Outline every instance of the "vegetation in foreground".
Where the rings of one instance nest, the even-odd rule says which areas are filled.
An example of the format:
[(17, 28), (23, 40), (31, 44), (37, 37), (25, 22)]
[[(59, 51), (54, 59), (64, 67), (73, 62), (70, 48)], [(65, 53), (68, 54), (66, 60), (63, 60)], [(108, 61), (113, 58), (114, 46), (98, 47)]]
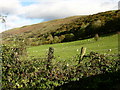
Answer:
[[(68, 60), (56, 60), (58, 59), (54, 57), (54, 49), (50, 48), (49, 49), (48, 54), (46, 57), (42, 58), (20, 58), (22, 55), (22, 57), (26, 56), (26, 48), (20, 45), (14, 46), (3, 45), (2, 48), (2, 88), (5, 89), (12, 89), (16, 88), (16, 89), (20, 88), (24, 89), (28, 88), (35, 89), (39, 88), (40, 89), (56, 89), (54, 88), (63, 85), (72, 81), (79, 81), (83, 78), (90, 77), (95, 75), (111, 73), (111, 75), (115, 72), (119, 72), (120, 68), (120, 61), (118, 57), (118, 54), (100, 54), (95, 52), (91, 52), (83, 57), (83, 59), (80, 58), (80, 55), (77, 55), (76, 58), (75, 58)], [(103, 87), (107, 85), (108, 88), (116, 88), (116, 86), (112, 86), (111, 84), (114, 83), (119, 84), (120, 79), (119, 74), (120, 73), (116, 73), (117, 78), (108, 78), (108, 76), (103, 77), (109, 79), (104, 80), (98, 76), (92, 84), (90, 82), (86, 87), (86, 84), (81, 87), (88, 88), (97, 88), (101, 87), (98, 85), (101, 85)], [(84, 83), (87, 81), (81, 81)], [(97, 85), (96, 83), (97, 81)]]
[[(110, 11), (87, 16), (73, 18), (69, 18), (65, 19), (67, 21), (61, 20), (56, 20), (45, 23), (39, 25), (37, 24), (32, 26), (26, 27), (22, 27), (22, 31), (20, 29), (7, 31), (10, 35), (3, 33), (3, 43), (4, 43), (1, 47), (1, 52), (2, 64), (2, 70), (0, 70), (2, 74), (2, 89), (12, 89), (16, 88), (16, 89), (20, 88), (24, 89), (28, 88), (37, 89), (37, 88), (42, 89), (66, 89), (66, 82), (69, 89), (71, 85), (75, 85), (76, 83), (81, 84), (77, 87), (84, 88), (99, 88), (104, 87), (111, 88), (115, 88), (119, 85), (120, 79), (119, 72), (120, 74), (120, 63), (119, 56), (117, 52), (118, 43), (117, 34), (110, 35), (105, 37), (102, 35), (108, 34), (119, 31), (120, 25), (119, 26), (120, 20), (120, 10), (116, 10), (114, 11)], [(87, 48), (87, 53), (80, 54), (80, 47)], [(11, 35), (10, 32), (17, 32), (17, 30), (20, 31), (18, 35)], [(68, 41), (75, 41), (68, 43), (54, 44), (52, 43), (68, 42)], [(26, 45), (30, 46), (38, 46), (37, 47), (31, 47), (27, 48)], [(95, 36), (94, 40), (89, 38)], [(73, 40), (79, 40), (81, 39), (85, 39), (85, 40), (78, 41)], [(54, 23), (56, 27), (52, 28)], [(27, 29), (29, 29), (34, 30), (32, 32)], [(52, 45), (44, 45), (41, 44), (50, 44)], [(47, 52), (46, 56), (43, 51)], [(86, 84), (87, 80), (89, 82)], [(72, 82), (77, 82), (73, 84)], [(95, 77), (94, 79), (91, 77)], [(36, 45), (43, 45), (39, 46)], [(72, 58), (70, 57), (75, 56)], [(69, 21), (69, 23), (66, 22)], [(65, 24), (60, 24), (63, 23)], [(99, 37), (100, 34), (100, 39)], [(28, 50), (28, 55), (27, 53)]]

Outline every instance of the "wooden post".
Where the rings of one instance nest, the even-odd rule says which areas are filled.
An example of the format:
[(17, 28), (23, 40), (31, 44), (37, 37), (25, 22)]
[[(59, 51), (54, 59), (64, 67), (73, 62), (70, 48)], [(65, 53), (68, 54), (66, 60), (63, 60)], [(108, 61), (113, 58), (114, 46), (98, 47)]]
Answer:
[(84, 56), (86, 52), (86, 48), (84, 47), (82, 47), (81, 49), (79, 61), (80, 64), (80, 62), (83, 58), (83, 56)]
[(99, 37), (98, 33), (97, 35), (96, 33), (94, 38), (96, 42), (97, 40), (98, 42)]
[(47, 61), (47, 67), (45, 68), (50, 69), (52, 61), (52, 60), (54, 57), (53, 53), (54, 55), (54, 48), (50, 47), (49, 48), (49, 49)]

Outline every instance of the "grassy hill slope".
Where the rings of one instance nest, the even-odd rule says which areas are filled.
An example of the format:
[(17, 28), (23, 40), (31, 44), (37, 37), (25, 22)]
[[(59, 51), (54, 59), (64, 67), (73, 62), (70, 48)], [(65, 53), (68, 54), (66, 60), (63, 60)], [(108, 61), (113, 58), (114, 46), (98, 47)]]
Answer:
[[(28, 52), (30, 56), (41, 57), (45, 56), (47, 54), (48, 50), (49, 47), (53, 47), (55, 51), (55, 56), (58, 57), (60, 58), (58, 59), (66, 59), (71, 58), (77, 54), (80, 54), (80, 51), (81, 47), (86, 47), (87, 49), (87, 50), (86, 54), (90, 53), (92, 51), (100, 53), (104, 54), (103, 53), (111, 54), (118, 53), (118, 34), (112, 34), (112, 35), (104, 37), (100, 37), (98, 41), (95, 41), (94, 38), (93, 38), (82, 40), (71, 42), (63, 43), (55, 44), (45, 45), (37, 46), (33, 46), (28, 48)], [(111, 51), (108, 50), (111, 49)]]

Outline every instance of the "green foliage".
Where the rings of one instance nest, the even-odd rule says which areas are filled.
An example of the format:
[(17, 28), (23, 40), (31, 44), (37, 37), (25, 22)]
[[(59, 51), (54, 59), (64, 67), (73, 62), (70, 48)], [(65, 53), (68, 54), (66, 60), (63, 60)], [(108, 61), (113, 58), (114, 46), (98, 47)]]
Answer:
[[(96, 20), (98, 21), (94, 21), (91, 25), (91, 28), (94, 30), (95, 30), (99, 29), (102, 25), (102, 21), (100, 20)], [(96, 31), (96, 32), (97, 32), (98, 31)], [(95, 31), (94, 31), (94, 32), (95, 32)]]
[(74, 38), (74, 34), (72, 33), (68, 34), (65, 34), (64, 42), (65, 41), (72, 41)]
[(53, 36), (51, 34), (47, 37), (47, 41), (49, 41), (50, 45), (53, 41)]
[(58, 36), (54, 36), (53, 44), (54, 43), (59, 43), (60, 41), (60, 40)]
[(64, 38), (65, 40), (65, 35), (61, 35), (60, 37), (59, 35), (60, 42), (63, 42)]
[[(107, 55), (100, 54), (93, 52), (83, 57), (83, 59), (79, 64), (75, 63), (78, 62), (80, 56), (78, 54), (68, 65), (68, 62), (63, 60), (62, 61), (57, 60), (57, 58), (51, 61), (51, 70), (49, 71), (50, 70), (46, 68), (49, 63), (50, 62), (46, 62), (47, 60), (47, 58), (27, 58), (23, 60), (18, 57), (16, 57), (16, 52), (22, 52), (20, 48), (17, 48), (17, 51), (16, 50), (15, 46), (14, 48), (6, 45), (3, 45), (2, 48), (2, 62), (3, 60), (2, 69), (2, 88), (5, 89), (11, 89), (16, 88), (16, 89), (20, 88), (24, 89), (26, 88), (37, 89), (35, 88), (44, 89), (55, 89), (53, 88), (64, 84), (65, 83), (72, 81), (77, 81), (81, 78), (85, 77), (89, 77), (89, 76), (103, 73), (110, 72), (114, 72), (119, 70), (120, 68), (120, 62), (116, 54), (112, 55)], [(21, 57), (21, 54), (17, 54), (20, 55)]]

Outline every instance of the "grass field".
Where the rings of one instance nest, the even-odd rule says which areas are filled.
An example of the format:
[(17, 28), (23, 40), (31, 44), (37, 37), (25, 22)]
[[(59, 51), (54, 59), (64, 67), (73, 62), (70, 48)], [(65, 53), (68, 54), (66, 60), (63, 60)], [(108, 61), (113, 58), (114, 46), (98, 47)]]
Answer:
[[(61, 59), (66, 59), (71, 58), (77, 54), (81, 53), (80, 52), (81, 47), (85, 47), (87, 48), (86, 53), (86, 54), (92, 51), (100, 53), (105, 53), (109, 54), (108, 53), (112, 54), (114, 53), (118, 53), (118, 34), (112, 34), (114, 35), (103, 36), (105, 37), (100, 37), (98, 41), (95, 41), (94, 38), (93, 38), (82, 40), (71, 42), (64, 43), (54, 44), (45, 45), (37, 46), (33, 46), (28, 48), (28, 55), (38, 57), (42, 56), (42, 57), (46, 55), (48, 51), (49, 46), (50, 47), (53, 47), (55, 51), (54, 52), (55, 56), (60, 58)], [(111, 51), (109, 51), (107, 50), (111, 49)]]

